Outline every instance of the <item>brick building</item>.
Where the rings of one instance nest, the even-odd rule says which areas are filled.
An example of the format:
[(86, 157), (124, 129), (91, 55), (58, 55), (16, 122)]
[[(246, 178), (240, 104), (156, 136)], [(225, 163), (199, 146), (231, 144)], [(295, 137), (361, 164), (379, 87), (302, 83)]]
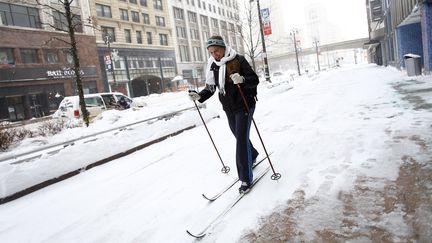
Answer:
[[(38, 4), (34, 1), (0, 1), (0, 120), (7, 120), (11, 121), (29, 119), (33, 117), (41, 117), (52, 113), (57, 109), (62, 96), (76, 95), (76, 84), (72, 68), (73, 62), (70, 51), (69, 38), (68, 34), (63, 31), (66, 27), (64, 19), (61, 14), (63, 5), (55, 5), (49, 0), (41, 1), (42, 4)], [(92, 29), (84, 26), (78, 26), (76, 37), (83, 81), (84, 93), (104, 92), (104, 86), (100, 76), (100, 69), (95, 38)], [(75, 1), (72, 10), (76, 14), (77, 20), (86, 19), (90, 13), (86, 5), (86, 1), (82, 1), (82, 5)], [(44, 7), (43, 4), (51, 4), (51, 7)]]

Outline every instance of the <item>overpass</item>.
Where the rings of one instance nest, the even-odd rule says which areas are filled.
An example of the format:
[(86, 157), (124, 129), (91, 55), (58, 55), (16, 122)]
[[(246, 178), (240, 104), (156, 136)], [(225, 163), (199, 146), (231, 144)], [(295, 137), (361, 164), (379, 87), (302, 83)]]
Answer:
[[(369, 42), (369, 38), (359, 38), (361, 39), (357, 39), (340, 42), (332, 43), (323, 45), (319, 45), (319, 49), (320, 53), (339, 50), (348, 49), (363, 48), (364, 44)], [(291, 51), (293, 52), (288, 52), (282, 53), (275, 55), (269, 55), (268, 57), (269, 61), (279, 61), (292, 58), (295, 58), (295, 51)], [(315, 54), (316, 52), (315, 47), (311, 47), (303, 49), (299, 52), (299, 55), (306, 55)]]

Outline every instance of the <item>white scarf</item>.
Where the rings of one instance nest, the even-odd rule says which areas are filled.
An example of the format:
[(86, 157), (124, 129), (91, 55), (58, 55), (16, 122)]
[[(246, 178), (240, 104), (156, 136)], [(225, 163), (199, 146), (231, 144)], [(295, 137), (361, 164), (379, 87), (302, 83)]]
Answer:
[(206, 84), (215, 86), (214, 72), (210, 70), (213, 62), (220, 67), (219, 70), (218, 80), (219, 88), (219, 92), (224, 95), (225, 95), (225, 84), (226, 66), (226, 62), (233, 60), (236, 56), (237, 54), (235, 50), (228, 46), (225, 49), (224, 57), (219, 61), (216, 61), (211, 55), (208, 60), (206, 72)]

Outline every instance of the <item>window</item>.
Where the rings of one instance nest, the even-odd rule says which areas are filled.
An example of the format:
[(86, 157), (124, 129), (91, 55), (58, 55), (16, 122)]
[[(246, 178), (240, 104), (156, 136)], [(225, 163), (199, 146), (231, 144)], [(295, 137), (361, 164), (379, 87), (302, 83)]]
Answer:
[(4, 3), (0, 3), (0, 25), (20, 26), (25, 27), (38, 28), (42, 28), (41, 25), (38, 9), (36, 8), (29, 7), (12, 4)]
[(153, 0), (154, 6), (153, 4), (154, 9), (163, 10), (162, 1), (163, 0)]
[(211, 18), (212, 27), (214, 28), (218, 28), (218, 20), (214, 18)]
[(37, 63), (37, 50), (35, 49), (22, 49), (20, 50), (21, 58), (22, 63), (26, 64)]
[(67, 64), (73, 64), (74, 60), (73, 62), (73, 57), (70, 51), (71, 50), (64, 50), (63, 53), (65, 57), (65, 60)]
[(124, 30), (125, 37), (125, 41), (128, 43), (132, 43), (131, 36), (131, 30), (127, 29)]
[(168, 46), (168, 38), (166, 34), (159, 34), (160, 44), (161, 45)]
[(197, 23), (197, 17), (196, 13), (192, 12), (190, 12), (189, 10), (188, 15), (189, 22), (196, 23)]
[(156, 21), (156, 25), (159, 26), (165, 26), (165, 21), (164, 17), (156, 16), (155, 15)]
[(192, 41), (193, 40), (199, 40), (199, 33), (197, 29), (190, 29), (190, 33)]
[(111, 10), (110, 6), (108, 6), (100, 4), (96, 4), (96, 8), (97, 16), (100, 17), (112, 18)]
[(140, 31), (136, 31), (136, 35), (137, 43), (142, 44), (142, 32)]
[(229, 30), (233, 32), (235, 31), (235, 27), (234, 24), (230, 23), (229, 24)]
[(183, 62), (185, 62), (190, 61), (189, 54), (188, 46), (184, 45), (179, 45), (180, 56), (180, 60)]
[(185, 27), (177, 26), (176, 29), (176, 33), (178, 38), (182, 38), (185, 39), (187, 38), (186, 33), (186, 29)]
[(222, 30), (227, 30), (227, 25), (225, 21), (221, 21), (220, 24)]
[(0, 65), (16, 64), (15, 63), (15, 62), (13, 54), (13, 49), (11, 48), (0, 48)]
[(183, 9), (180, 9), (175, 7), (173, 8), (174, 12), (174, 17), (175, 19), (184, 20), (184, 14)]
[(137, 0), (129, 0), (129, 2), (133, 4), (137, 4)]
[(153, 42), (152, 39), (152, 32), (146, 32), (147, 42), (150, 46)]
[(199, 47), (193, 47), (194, 62), (195, 61), (202, 61), (201, 48)]
[(121, 9), (120, 10), (120, 19), (127, 21), (129, 20), (128, 11), (129, 10)]
[(59, 61), (58, 54), (57, 50), (44, 50), (44, 53), (45, 63), (52, 64), (58, 63)]
[(209, 32), (207, 31), (203, 31), (203, 36), (204, 40), (208, 40), (209, 38)]
[(203, 15), (200, 16), (201, 21), (201, 25), (204, 26), (209, 26), (208, 21), (208, 17)]
[(139, 23), (140, 22), (139, 13), (135, 11), (131, 11), (131, 13), (132, 21), (135, 22)]
[(144, 13), (142, 13), (143, 19), (143, 23), (146, 24), (150, 24), (150, 19), (148, 14)]
[(115, 33), (115, 29), (111, 27), (102, 27), (104, 26), (101, 27), (102, 31), (102, 37), (105, 41), (106, 36), (109, 36), (111, 42), (115, 42), (116, 40)]
[(143, 6), (147, 7), (147, 0), (140, 0), (140, 5)]
[[(54, 27), (56, 30), (67, 31), (68, 31), (68, 23), (64, 13), (58, 11), (54, 11), (53, 14), (54, 23)], [(72, 23), (75, 28), (75, 31), (78, 32), (83, 32), (82, 26), (81, 23), (81, 16), (79, 15), (73, 15), (72, 18)]]

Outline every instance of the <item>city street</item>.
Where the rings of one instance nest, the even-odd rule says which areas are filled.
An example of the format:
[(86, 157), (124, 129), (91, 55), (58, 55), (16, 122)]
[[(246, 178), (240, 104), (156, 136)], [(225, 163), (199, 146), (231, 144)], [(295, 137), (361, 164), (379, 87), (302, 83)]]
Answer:
[[(432, 83), (429, 76), (408, 77), (404, 72), (371, 64), (349, 65), (296, 79), (289, 84), (285, 82), (259, 85), (258, 100), (254, 116), (268, 150), (272, 152), (271, 159), (275, 170), (283, 176), (277, 181), (270, 180), (271, 171), (230, 211), (211, 226), (201, 242), (342, 242), (350, 240), (356, 242), (427, 242), (431, 238), (432, 196), (432, 134)], [(233, 170), (227, 175), (220, 173), (221, 166), (213, 147), (196, 113), (191, 111), (170, 119), (131, 129), (83, 144), (78, 144), (57, 154), (26, 163), (0, 166), (1, 178), (16, 178), (27, 173), (35, 179), (88, 160), (87, 155), (107, 155), (115, 148), (134, 146), (138, 134), (153, 137), (161, 132), (175, 131), (180, 124), (194, 120), (198, 127), (129, 155), (97, 167), (8, 203), (0, 205), (0, 242), (195, 242), (185, 231), (198, 232), (227, 207), (238, 194), (236, 185), (212, 204), (206, 201), (200, 194), (212, 195), (237, 176), (235, 172), (233, 137), (228, 128), (226, 118), (215, 96), (202, 111), (206, 119), (220, 113), (220, 119), (208, 120), (208, 127), (224, 160)], [(142, 116), (152, 106), (149, 101), (149, 107), (138, 111), (111, 111), (93, 123), (91, 127), (108, 128)], [(153, 114), (190, 103), (185, 92), (165, 97), (165, 93), (151, 110)], [(72, 133), (83, 133), (86, 128), (75, 128), (52, 138), (53, 142)], [(264, 152), (253, 128), (250, 137), (262, 157)], [(1, 189), (9, 189), (22, 181), (1, 182)], [(265, 162), (257, 168), (256, 174), (267, 166)], [(47, 145), (52, 141), (46, 138)]]

